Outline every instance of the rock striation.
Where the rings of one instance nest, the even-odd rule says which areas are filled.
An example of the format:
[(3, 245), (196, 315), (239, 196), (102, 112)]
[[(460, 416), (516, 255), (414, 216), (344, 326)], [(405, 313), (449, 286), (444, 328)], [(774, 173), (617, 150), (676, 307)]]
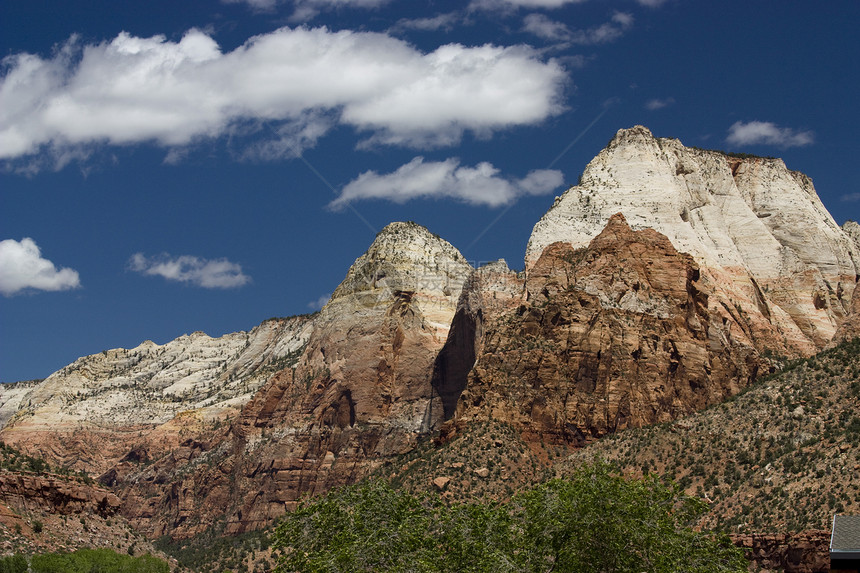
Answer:
[(737, 157), (718, 152), (685, 147), (676, 139), (655, 138), (648, 129), (640, 126), (620, 130), (606, 148), (588, 164), (578, 185), (567, 190), (535, 226), (525, 254), (527, 271), (536, 263), (546, 246), (561, 241), (579, 248), (586, 246), (615, 212), (622, 212), (633, 229), (651, 228), (667, 236), (678, 251), (691, 254), (715, 286), (714, 304), (725, 304), (756, 316), (752, 336), (756, 345), (782, 354), (811, 353), (824, 347), (848, 312), (860, 258), (857, 243), (835, 222), (820, 201), (808, 176), (788, 170), (781, 159)]
[(106, 517), (116, 514), (120, 506), (120, 499), (110, 491), (100, 487), (87, 485), (61, 476), (57, 476), (0, 471), (0, 502), (20, 512), (45, 511), (54, 514), (64, 515), (77, 514), (95, 514)]

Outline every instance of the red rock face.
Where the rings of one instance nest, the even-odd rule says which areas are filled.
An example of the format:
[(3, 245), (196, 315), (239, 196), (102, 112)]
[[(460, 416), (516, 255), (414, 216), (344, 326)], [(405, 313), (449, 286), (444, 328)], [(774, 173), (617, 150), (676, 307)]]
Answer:
[(758, 567), (766, 571), (783, 571), (787, 573), (825, 573), (830, 571), (830, 557), (829, 552), (830, 532), (812, 530), (797, 533), (783, 534), (766, 534), (732, 535), (731, 538), (734, 544), (744, 549), (748, 559)]
[(558, 243), (549, 246), (530, 270), (526, 282), (526, 299), (515, 309), (485, 322), (483, 348), (457, 408), (457, 417), (484, 417), (511, 422), (534, 440), (575, 443), (621, 429), (669, 420), (719, 401), (737, 392), (755, 377), (759, 365), (756, 350), (732, 338), (745, 327), (729, 317), (713, 316), (708, 312), (708, 291), (701, 289), (699, 268), (689, 255), (678, 253), (664, 236), (652, 230), (632, 231), (621, 215), (616, 215), (587, 249), (574, 250), (570, 245)]
[(860, 336), (860, 288), (855, 288), (852, 299), (849, 313), (838, 329), (836, 334), (830, 344), (832, 346), (841, 342)]
[(56, 514), (65, 515), (83, 513), (91, 513), (107, 517), (116, 513), (120, 506), (120, 501), (116, 495), (106, 489), (95, 487), (58, 476), (29, 474), (3, 471), (0, 475), (0, 499), (3, 503), (20, 511), (32, 511), (36, 509)]

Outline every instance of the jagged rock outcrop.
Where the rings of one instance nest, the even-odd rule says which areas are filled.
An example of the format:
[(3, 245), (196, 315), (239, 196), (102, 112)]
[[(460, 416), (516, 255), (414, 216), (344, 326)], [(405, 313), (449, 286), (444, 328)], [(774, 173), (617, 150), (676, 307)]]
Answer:
[(432, 384), (442, 403), (444, 421), (454, 416), (461, 394), (466, 388), (469, 374), (483, 348), (485, 315), (492, 319), (514, 308), (524, 296), (524, 284), (521, 278), (511, 271), (504, 260), (500, 259), (474, 271), (465, 284), (445, 344), (435, 360), (432, 377)]
[[(235, 415), (269, 376), (296, 361), (310, 336), (312, 319), (306, 316), (266, 320), (249, 332), (239, 332), (213, 339), (201, 332), (182, 336), (164, 345), (147, 341), (132, 349), (116, 349), (81, 358), (36, 384), (0, 385), (0, 412), (8, 419), (0, 434), (0, 439), (30, 454), (48, 459), (55, 463), (98, 475), (112, 466), (135, 446), (153, 456), (177, 446), (181, 440), (180, 434), (199, 431), (205, 426)], [(15, 415), (7, 415), (12, 406), (17, 406)]]
[(811, 530), (796, 533), (731, 535), (732, 542), (739, 547), (743, 548), (749, 560), (753, 562), (758, 569), (766, 571), (781, 571), (787, 573), (825, 573), (830, 571), (830, 556), (829, 551), (830, 531), (822, 530)]
[(261, 389), (226, 434), (206, 443), (191, 443), (153, 466), (128, 474), (122, 485), (125, 515), (154, 534), (191, 535), (227, 513), (227, 533), (236, 533), (266, 525), (292, 507), (302, 494), (319, 492), (361, 478), (386, 459), (413, 449), (420, 438), (442, 421), (442, 402), (430, 383), (435, 359), (446, 340), (463, 285), (473, 270), (460, 253), (449, 244), (413, 223), (393, 223), (382, 230), (366, 253), (356, 261), (317, 318), (306, 349), (295, 368), (281, 372)]
[(584, 250), (562, 243), (550, 244), (530, 267), (521, 304), (486, 323), (483, 347), (458, 404), (457, 416), (508, 421), (533, 440), (578, 443), (621, 429), (669, 420), (729, 397), (751, 382), (759, 367), (758, 353), (741, 336), (750, 326), (732, 312), (711, 312), (707, 285), (700, 280), (700, 267), (690, 255), (679, 253), (666, 237), (653, 230), (632, 231), (621, 214), (613, 216), (604, 230)]
[(82, 513), (99, 515), (103, 517), (114, 515), (120, 509), (120, 500), (115, 494), (103, 488), (82, 483), (62, 476), (42, 475), (16, 472), (0, 471), (0, 502), (21, 512), (45, 511), (54, 514), (66, 515)]
[(585, 247), (616, 211), (624, 214), (633, 229), (652, 228), (667, 236), (678, 251), (692, 254), (715, 287), (714, 303), (726, 304), (750, 315), (753, 327), (751, 334), (755, 345), (782, 354), (809, 354), (824, 347), (848, 312), (860, 255), (856, 243), (836, 224), (815, 193), (811, 180), (801, 173), (788, 170), (782, 160), (752, 157), (736, 157), (717, 152), (684, 147), (678, 140), (655, 138), (645, 127), (621, 129), (605, 149), (586, 167), (579, 184), (565, 192), (534, 228), (526, 253), (527, 272), (537, 261), (545, 248), (555, 242), (566, 242), (577, 248)]

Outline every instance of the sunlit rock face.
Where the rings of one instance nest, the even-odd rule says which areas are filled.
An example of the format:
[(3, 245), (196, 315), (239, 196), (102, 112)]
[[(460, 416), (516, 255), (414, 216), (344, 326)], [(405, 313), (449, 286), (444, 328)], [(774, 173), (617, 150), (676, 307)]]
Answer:
[(666, 237), (651, 229), (633, 231), (619, 213), (586, 248), (575, 249), (565, 242), (548, 245), (529, 269), (520, 303), (485, 319), (482, 349), (459, 401), (456, 417), (505, 420), (533, 441), (580, 443), (621, 429), (670, 420), (730, 397), (752, 381), (760, 367), (758, 353), (741, 334), (750, 326), (729, 314), (709, 312), (710, 287), (701, 279), (700, 266), (691, 256), (677, 251)]
[(848, 312), (860, 258), (858, 246), (824, 208), (807, 176), (787, 169), (782, 160), (751, 157), (734, 157), (718, 152), (685, 147), (676, 139), (655, 138), (648, 129), (639, 126), (619, 131), (606, 148), (586, 167), (579, 184), (565, 192), (534, 228), (526, 253), (527, 270), (534, 265), (545, 248), (555, 242), (566, 242), (577, 248), (587, 246), (614, 213), (622, 212), (632, 229), (652, 228), (667, 236), (677, 251), (688, 253), (700, 264), (707, 281), (715, 283), (712, 307), (723, 304), (731, 311), (756, 316), (750, 336), (756, 346), (784, 354), (811, 353), (827, 344)]

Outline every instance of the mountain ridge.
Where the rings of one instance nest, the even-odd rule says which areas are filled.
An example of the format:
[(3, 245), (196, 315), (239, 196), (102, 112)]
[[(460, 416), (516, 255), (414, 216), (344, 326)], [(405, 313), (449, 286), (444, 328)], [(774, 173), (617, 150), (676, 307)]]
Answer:
[[(84, 357), (40, 382), (0, 388), (0, 439), (54, 463), (90, 473), (119, 495), (122, 515), (148, 536), (186, 538), (218, 529), (232, 535), (263, 528), (294, 507), (299, 498), (360, 480), (430, 442), (445, 445), (478, 425), (497, 423), (515, 433), (521, 457), (539, 465), (553, 452), (585, 446), (619, 430), (672, 421), (732, 397), (788, 358), (806, 356), (858, 332), (860, 226), (824, 223), (821, 243), (811, 246), (788, 234), (817, 237), (820, 225), (807, 221), (820, 205), (809, 177), (789, 172), (780, 160), (745, 158), (683, 147), (677, 140), (658, 139), (642, 126), (620, 131), (586, 169), (582, 183), (567, 190), (536, 225), (526, 251), (526, 271), (514, 274), (502, 260), (474, 269), (453, 245), (414, 222), (388, 224), (352, 265), (326, 305), (315, 315), (268, 320), (250, 331), (213, 338), (197, 332), (159, 346), (152, 342)], [(516, 469), (513, 457), (505, 460), (513, 483), (525, 483), (540, 471)], [(644, 200), (623, 199), (631, 187), (648, 192)], [(771, 208), (797, 199), (784, 216)], [(764, 254), (749, 255), (760, 237)], [(497, 470), (481, 466), (478, 480)]]

